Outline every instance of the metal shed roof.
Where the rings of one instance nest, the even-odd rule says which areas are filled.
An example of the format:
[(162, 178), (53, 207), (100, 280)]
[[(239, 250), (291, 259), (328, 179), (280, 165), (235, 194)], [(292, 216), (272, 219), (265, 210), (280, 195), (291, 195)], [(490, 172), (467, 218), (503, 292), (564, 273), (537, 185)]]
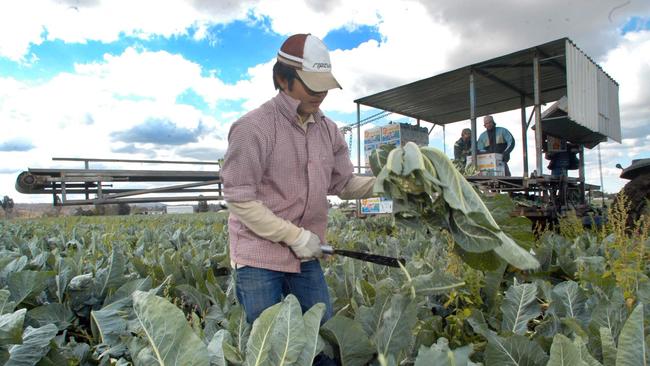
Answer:
[[(356, 103), (373, 107), (436, 124), (445, 124), (470, 119), (470, 87), (469, 76), (473, 71), (476, 100), (476, 116), (498, 113), (534, 105), (533, 94), (533, 60), (536, 55), (541, 59), (540, 84), (541, 102), (546, 103), (558, 100), (567, 93), (566, 53), (568, 45), (578, 48), (567, 38), (562, 38), (557, 40), (478, 63), (474, 64), (355, 100)], [(591, 60), (587, 58), (612, 84), (618, 84), (607, 75)]]

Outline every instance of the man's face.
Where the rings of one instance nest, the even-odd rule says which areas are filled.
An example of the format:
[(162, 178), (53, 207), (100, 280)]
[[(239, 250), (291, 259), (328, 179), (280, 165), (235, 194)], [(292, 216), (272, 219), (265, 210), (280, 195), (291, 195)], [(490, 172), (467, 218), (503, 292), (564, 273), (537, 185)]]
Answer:
[(483, 122), (484, 126), (487, 129), (485, 130), (490, 130), (494, 128), (495, 126), (494, 121), (491, 119), (486, 117)]
[(327, 95), (328, 91), (320, 92), (315, 92), (311, 90), (298, 78), (296, 78), (293, 83), (291, 90), (289, 90), (287, 81), (279, 79), (279, 82), (282, 89), (285, 93), (293, 98), (298, 100), (301, 102), (298, 108), (298, 112), (301, 116), (305, 117), (318, 111), (321, 104)]

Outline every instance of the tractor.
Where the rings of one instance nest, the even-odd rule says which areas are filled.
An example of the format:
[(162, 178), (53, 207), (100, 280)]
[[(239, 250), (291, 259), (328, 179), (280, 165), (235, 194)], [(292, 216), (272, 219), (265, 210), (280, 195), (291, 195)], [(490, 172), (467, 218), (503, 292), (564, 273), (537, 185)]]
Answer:
[(622, 170), (620, 177), (629, 181), (622, 189), (630, 203), (628, 218), (628, 223), (631, 224), (643, 215), (650, 217), (650, 157), (643, 159), (637, 159), (633, 160), (631, 165), (624, 169), (619, 163), (615, 166)]

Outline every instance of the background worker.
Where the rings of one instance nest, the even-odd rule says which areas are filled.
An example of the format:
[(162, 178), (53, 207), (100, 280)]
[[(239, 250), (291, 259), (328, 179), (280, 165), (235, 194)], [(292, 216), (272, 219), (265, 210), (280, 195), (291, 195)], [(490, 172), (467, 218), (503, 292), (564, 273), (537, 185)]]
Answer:
[(545, 156), (549, 161), (547, 168), (551, 170), (551, 175), (560, 177), (563, 176), (568, 176), (568, 170), (578, 169), (579, 165), (579, 161), (577, 157), (579, 146), (565, 140), (559, 138), (561, 148), (553, 151), (548, 148), (546, 150)]
[(221, 173), (224, 186), (224, 196), (231, 212), (228, 223), (230, 256), (236, 275), (236, 294), (245, 311), (248, 323), (253, 323), (263, 310), (279, 302), (290, 293), (296, 296), (304, 312), (317, 303), (324, 303), (327, 307), (322, 323), (333, 315), (327, 286), (319, 261), (328, 219), (328, 195), (337, 195), (343, 199), (371, 197), (375, 177), (358, 177), (354, 175), (347, 144), (335, 123), (324, 115), (319, 107), (331, 89), (341, 88), (331, 71), (329, 52), (321, 40), (309, 34), (297, 34), (288, 38), (280, 48), (273, 70), (273, 82), (278, 94), (256, 109), (243, 116), (232, 125), (228, 138), (229, 143)]
[(462, 166), (465, 166), (468, 154), (471, 154), (471, 129), (466, 128), (461, 131), (461, 137), (455, 142), (454, 147), (454, 160), (460, 161), (462, 164)]
[(477, 150), (482, 153), (501, 153), (505, 169), (505, 176), (511, 176), (507, 162), (510, 160), (510, 152), (514, 149), (515, 143), (513, 136), (506, 128), (500, 127), (496, 127), (496, 124), (492, 116), (489, 115), (484, 117), (484, 126), (486, 129), (479, 137), (477, 141)]

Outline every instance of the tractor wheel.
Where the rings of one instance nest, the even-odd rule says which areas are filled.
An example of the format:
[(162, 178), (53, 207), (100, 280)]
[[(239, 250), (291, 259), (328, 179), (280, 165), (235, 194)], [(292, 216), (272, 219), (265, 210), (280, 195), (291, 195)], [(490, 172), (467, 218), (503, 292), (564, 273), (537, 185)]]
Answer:
[(623, 189), (630, 203), (630, 210), (628, 214), (628, 225), (632, 225), (634, 221), (639, 219), (643, 215), (650, 216), (650, 172), (641, 174), (626, 184)]

